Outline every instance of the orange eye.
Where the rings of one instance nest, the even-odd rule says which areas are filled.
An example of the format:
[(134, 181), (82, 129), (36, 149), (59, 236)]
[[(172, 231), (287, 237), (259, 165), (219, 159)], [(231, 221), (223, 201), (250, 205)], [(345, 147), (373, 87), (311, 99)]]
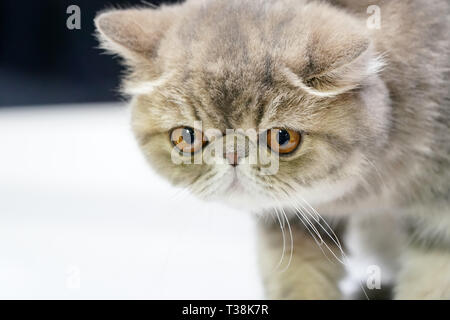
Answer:
[(174, 146), (179, 149), (180, 152), (192, 154), (200, 150), (207, 142), (206, 138), (200, 130), (197, 130), (190, 127), (180, 127), (172, 130), (170, 134), (170, 138)]
[(293, 130), (287, 129), (274, 128), (267, 131), (267, 145), (275, 152), (282, 154), (289, 154), (295, 151), (299, 145), (301, 141), (301, 134), (298, 132)]

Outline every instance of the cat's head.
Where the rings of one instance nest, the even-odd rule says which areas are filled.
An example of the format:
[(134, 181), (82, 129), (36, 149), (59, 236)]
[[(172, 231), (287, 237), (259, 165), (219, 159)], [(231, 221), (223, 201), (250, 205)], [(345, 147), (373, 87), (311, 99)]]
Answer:
[(344, 12), (324, 4), (285, 0), (277, 1), (193, 0), (186, 3), (154, 9), (113, 10), (101, 14), (95, 19), (100, 39), (106, 49), (123, 57), (130, 71), (123, 81), (123, 91), (131, 96), (133, 129), (145, 155), (156, 171), (177, 185), (186, 187), (201, 198), (222, 200), (236, 206), (251, 209), (290, 205), (299, 197), (313, 203), (330, 201), (349, 193), (362, 182), (364, 171), (371, 167), (369, 160), (373, 154), (381, 152), (387, 142), (388, 100), (385, 87), (377, 73), (382, 64), (374, 51), (364, 25)]

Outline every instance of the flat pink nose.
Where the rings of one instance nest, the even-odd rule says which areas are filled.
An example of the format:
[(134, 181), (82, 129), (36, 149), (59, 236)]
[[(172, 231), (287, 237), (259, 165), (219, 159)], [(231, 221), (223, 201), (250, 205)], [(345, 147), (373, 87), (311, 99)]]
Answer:
[(230, 153), (226, 153), (226, 158), (230, 165), (234, 166), (234, 167), (238, 165), (238, 154), (235, 152), (228, 152)]

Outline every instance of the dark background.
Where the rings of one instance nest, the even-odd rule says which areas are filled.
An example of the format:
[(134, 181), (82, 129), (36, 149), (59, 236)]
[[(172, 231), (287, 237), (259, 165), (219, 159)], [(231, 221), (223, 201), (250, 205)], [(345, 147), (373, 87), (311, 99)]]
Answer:
[[(118, 77), (122, 71), (118, 61), (111, 56), (102, 53), (94, 36), (94, 28), (93, 19), (98, 11), (115, 6), (124, 8), (134, 5), (146, 5), (142, 0), (129, 0), (125, 1), (115, 0), (106, 1), (94, 0), (28, 0), (24, 1), (10, 0), (0, 0), (0, 106), (11, 106), (112, 101), (120, 99), (117, 89), (119, 84)], [(71, 15), (66, 13), (67, 7), (74, 4), (79, 6), (81, 10), (81, 30), (69, 30), (66, 26), (67, 18)], [(148, 0), (145, 2), (155, 4), (174, 2), (180, 2), (175, 0)]]

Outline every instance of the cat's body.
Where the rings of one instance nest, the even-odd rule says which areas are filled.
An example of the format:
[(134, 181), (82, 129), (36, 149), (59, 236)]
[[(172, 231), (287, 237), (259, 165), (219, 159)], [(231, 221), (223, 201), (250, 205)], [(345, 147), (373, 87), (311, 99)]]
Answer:
[[(290, 238), (282, 240), (279, 226), (261, 222), (261, 263), (268, 296), (275, 298), (343, 298), (337, 284), (344, 274), (343, 265), (329, 262), (309, 233), (323, 236), (323, 247), (339, 256), (340, 246), (323, 220), (316, 221), (318, 211), (337, 232), (351, 231), (360, 242), (359, 250), (379, 254), (381, 270), (391, 273), (396, 298), (450, 298), (450, 99), (449, 86), (450, 54), (450, 8), (447, 0), (421, 1), (337, 1), (252, 0), (242, 1), (218, 0), (193, 1), (156, 10), (145, 9), (105, 13), (96, 19), (105, 47), (124, 56), (132, 71), (124, 86), (133, 96), (133, 127), (144, 152), (157, 171), (177, 185), (188, 186), (199, 196), (209, 199), (226, 199), (230, 203), (248, 210), (285, 220), (285, 230), (294, 233), (294, 251), (290, 258)], [(226, 129), (255, 129), (288, 128), (302, 133), (302, 141), (297, 150), (279, 159), (279, 170), (274, 174), (265, 176), (261, 165), (174, 164), (169, 134), (173, 128), (192, 125), (201, 119), (204, 128), (213, 128), (225, 133)], [(379, 6), (381, 22), (379, 29), (367, 29), (367, 8), (371, 5)], [(291, 265), (282, 272), (275, 269), (284, 247)], [(212, 140), (206, 148), (222, 142), (222, 138)], [(234, 155), (241, 152), (234, 146)], [(307, 227), (300, 223), (298, 215)]]

